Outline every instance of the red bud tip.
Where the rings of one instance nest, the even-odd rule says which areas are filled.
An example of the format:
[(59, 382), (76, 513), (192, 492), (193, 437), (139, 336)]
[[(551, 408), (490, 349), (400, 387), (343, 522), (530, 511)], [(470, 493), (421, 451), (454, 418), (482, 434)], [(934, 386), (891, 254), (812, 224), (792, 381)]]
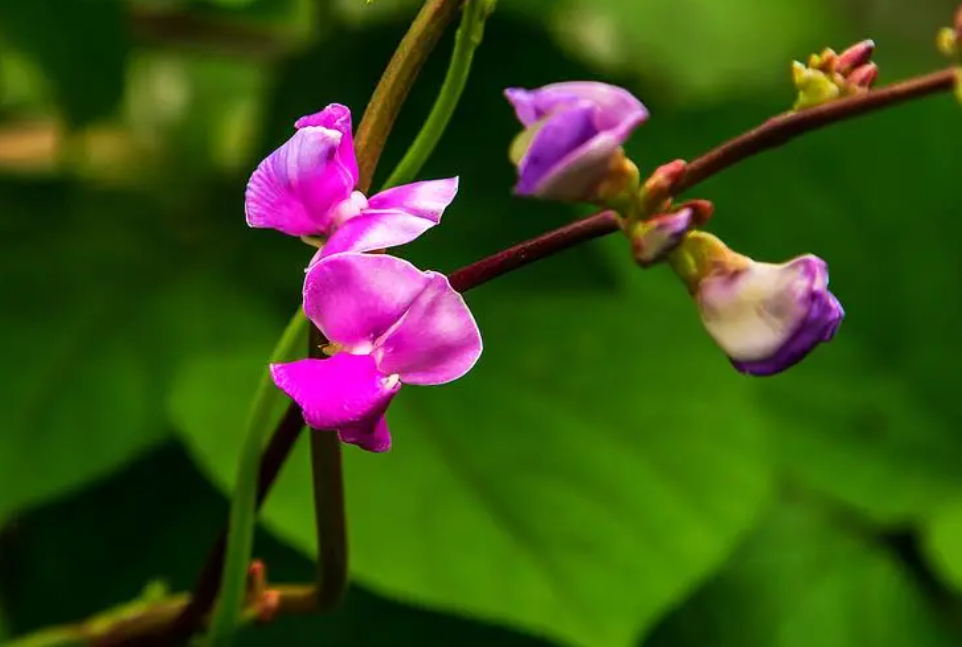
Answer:
[(956, 12), (954, 16), (953, 27), (957, 35), (962, 36), (962, 5), (960, 5)]
[(870, 62), (875, 48), (875, 44), (873, 40), (867, 39), (853, 45), (843, 51), (836, 61), (836, 71), (842, 75), (846, 76), (857, 68)]
[(711, 201), (702, 199), (693, 199), (685, 202), (678, 207), (678, 211), (685, 209), (690, 209), (692, 213), (692, 225), (695, 227), (703, 226), (712, 217), (714, 210), (714, 206)]
[(847, 79), (851, 87), (862, 89), (869, 89), (876, 81), (878, 74), (878, 66), (874, 63), (867, 63), (856, 68), (849, 74)]

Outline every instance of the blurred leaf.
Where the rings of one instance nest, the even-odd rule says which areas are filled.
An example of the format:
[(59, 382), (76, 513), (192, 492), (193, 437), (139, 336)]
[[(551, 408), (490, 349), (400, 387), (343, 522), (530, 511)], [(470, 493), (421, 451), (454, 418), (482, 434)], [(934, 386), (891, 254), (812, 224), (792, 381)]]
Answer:
[(891, 554), (855, 534), (818, 517), (813, 511), (792, 507), (779, 509), (735, 555), (717, 577), (661, 625), (645, 647), (687, 647), (691, 646), (734, 647), (754, 646), (775, 647), (851, 647), (858, 644), (875, 647), (947, 647), (958, 644), (928, 606), (923, 594)]
[(948, 583), (952, 585), (957, 592), (962, 592), (962, 499), (955, 499), (936, 510), (927, 520), (923, 531), (925, 551), (929, 560)]
[(26, 2), (10, 0), (0, 3), (0, 36), (14, 48), (33, 58), (45, 72), (68, 119), (73, 125), (81, 125), (110, 113), (119, 101), (122, 93), (125, 60), (129, 45), (126, 38), (123, 8), (119, 0), (30, 0)]
[(785, 78), (786, 107), (790, 101), (789, 61), (807, 56), (813, 41), (825, 47), (832, 36), (834, 2), (770, 2), (766, 0), (729, 0), (723, 3), (712, 0), (570, 0), (561, 5), (555, 22), (560, 44), (575, 55), (628, 75), (639, 75), (662, 82), (684, 101), (715, 99), (721, 94), (743, 93), (772, 85)]
[(26, 187), (1, 186), (5, 211), (1, 273), (3, 277), (0, 350), (5, 360), (0, 380), (9, 404), (0, 411), (0, 472), (8, 479), (0, 492), (0, 516), (71, 490), (118, 467), (165, 436), (169, 428), (163, 408), (167, 384), (178, 363), (202, 348), (212, 350), (248, 338), (252, 330), (274, 331), (274, 322), (260, 303), (221, 275), (220, 269), (196, 263), (171, 264), (178, 248), (159, 231), (160, 215), (131, 195), (81, 191), (61, 183)]

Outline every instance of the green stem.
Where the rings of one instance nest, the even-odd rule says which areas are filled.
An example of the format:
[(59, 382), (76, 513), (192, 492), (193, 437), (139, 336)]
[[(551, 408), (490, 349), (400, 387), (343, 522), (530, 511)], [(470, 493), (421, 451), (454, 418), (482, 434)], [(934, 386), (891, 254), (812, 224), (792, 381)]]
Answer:
[[(231, 506), (227, 546), (218, 600), (213, 612), (207, 640), (208, 647), (222, 647), (229, 644), (235, 632), (243, 623), (243, 612), (247, 590), (247, 575), (252, 553), (256, 516), (256, 491), (261, 453), (267, 433), (273, 427), (274, 407), (278, 392), (274, 386), (269, 373), (265, 372), (262, 377), (249, 414)], [(302, 311), (298, 311), (292, 318), (274, 349), (270, 362), (286, 361), (300, 352), (307, 323)]]
[(429, 115), (416, 138), (383, 187), (385, 189), (412, 181), (417, 175), (438, 144), (455, 111), (467, 82), (475, 51), (482, 41), (485, 21), (494, 11), (496, 0), (468, 0), (464, 7), (460, 24), (456, 34), (453, 54), (442, 87)]

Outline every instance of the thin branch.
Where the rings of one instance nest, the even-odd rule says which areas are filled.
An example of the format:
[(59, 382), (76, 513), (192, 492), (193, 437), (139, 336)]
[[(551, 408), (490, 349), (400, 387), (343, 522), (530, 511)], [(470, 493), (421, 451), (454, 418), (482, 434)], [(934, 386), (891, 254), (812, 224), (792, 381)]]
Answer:
[(706, 153), (689, 164), (675, 192), (680, 193), (751, 156), (781, 146), (802, 135), (822, 128), (829, 125), (933, 94), (952, 91), (956, 82), (956, 68), (951, 68), (892, 84), (886, 87), (797, 112), (780, 115)]
[[(316, 611), (322, 613), (332, 610), (338, 606), (347, 587), (348, 575), (348, 555), (347, 526), (344, 491), (341, 443), (336, 432), (332, 430), (318, 430), (310, 429), (311, 464), (318, 557), (316, 580), (317, 604)], [(309, 348), (309, 357), (316, 358), (323, 356), (321, 348), (327, 341), (316, 327), (311, 324)], [(300, 412), (298, 407), (292, 402), (287, 410)]]
[(397, 116), (419, 72), (442, 34), (457, 13), (461, 0), (427, 0), (399, 45), (383, 74), (374, 92), (357, 130), (356, 147), (360, 176), (357, 189), (365, 193), (370, 187), (376, 166)]
[[(689, 189), (730, 167), (752, 156), (781, 146), (802, 135), (833, 124), (936, 93), (953, 91), (957, 80), (955, 68), (949, 68), (795, 113), (788, 113), (772, 118), (755, 128), (724, 143), (692, 161), (687, 167), (685, 174), (673, 190), (677, 194)], [(569, 224), (490, 256), (451, 274), (450, 279), (457, 289), (464, 291), (537, 260), (619, 230), (618, 220), (610, 212), (603, 212)]]
[(453, 288), (461, 293), (502, 275), (573, 246), (608, 234), (619, 229), (619, 216), (613, 211), (606, 211), (573, 223), (535, 238), (518, 244), (451, 273), (448, 278)]

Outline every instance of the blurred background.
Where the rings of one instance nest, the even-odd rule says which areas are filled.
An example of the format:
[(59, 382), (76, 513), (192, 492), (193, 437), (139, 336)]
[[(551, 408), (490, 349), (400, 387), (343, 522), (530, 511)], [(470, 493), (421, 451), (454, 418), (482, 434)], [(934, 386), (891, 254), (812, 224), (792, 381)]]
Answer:
[[(467, 378), (443, 388), (407, 389), (390, 410), (395, 448), (386, 456), (345, 449), (353, 584), (343, 608), (329, 617), (286, 618), (243, 634), (243, 645), (690, 647), (951, 647), (962, 642), (962, 369), (958, 188), (962, 115), (953, 99), (942, 95), (820, 132), (717, 176), (691, 194), (716, 202), (712, 229), (740, 252), (773, 262), (811, 251), (825, 258), (848, 316), (837, 338), (787, 375), (756, 380), (737, 374), (706, 336), (683, 288), (665, 268), (639, 272), (616, 236), (581, 247), (480, 288), (468, 296), (487, 343), (481, 362)], [(181, 591), (191, 585), (224, 521), (248, 403), (274, 342), (299, 302), (302, 272), (312, 250), (275, 232), (248, 230), (243, 215), (244, 182), (259, 160), (291, 135), (293, 120), (336, 100), (359, 115), (418, 3), (400, 0), (0, 0), (0, 641), (58, 623), (68, 623), (137, 597), (153, 582)], [(567, 208), (512, 198), (507, 148), (517, 129), (501, 89), (579, 78), (601, 79), (631, 87), (653, 112), (628, 147), (643, 172), (677, 157), (691, 158), (791, 105), (790, 60), (872, 36), (883, 83), (945, 66), (933, 47), (936, 29), (951, 22), (952, 0), (501, 0), (485, 34), (464, 99), (422, 179), (461, 175), (461, 193), (439, 228), (399, 252), (423, 267), (448, 271), (581, 215)], [(286, 467), (265, 511), (255, 551), (276, 581), (308, 581), (315, 551), (307, 454), (300, 450)], [(453, 43), (451, 29), (413, 89), (384, 155), (375, 186), (400, 158), (433, 103)]]

